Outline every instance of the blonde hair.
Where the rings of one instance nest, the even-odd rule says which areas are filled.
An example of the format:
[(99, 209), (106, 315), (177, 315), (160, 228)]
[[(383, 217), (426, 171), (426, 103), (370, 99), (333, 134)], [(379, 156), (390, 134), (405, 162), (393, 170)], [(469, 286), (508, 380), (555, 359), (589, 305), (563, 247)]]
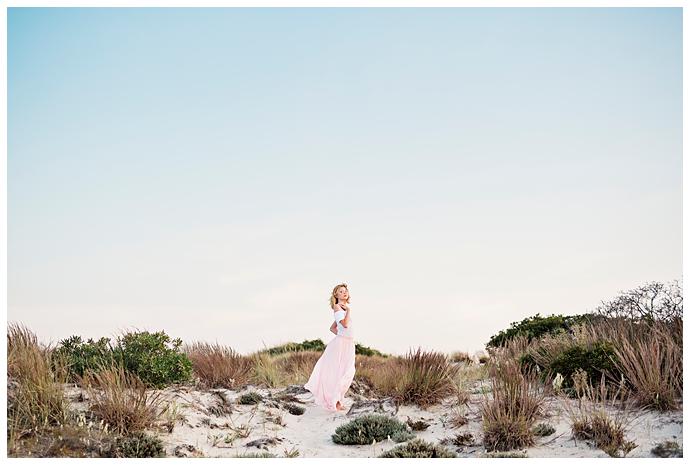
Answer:
[[(347, 284), (343, 283), (342, 283), (335, 286), (330, 297), (330, 305), (332, 309), (336, 307), (335, 306), (338, 300), (336, 296), (337, 290), (341, 287), (345, 287), (347, 290)], [(350, 304), (350, 297), (348, 294), (348, 297), (346, 301), (346, 303)]]

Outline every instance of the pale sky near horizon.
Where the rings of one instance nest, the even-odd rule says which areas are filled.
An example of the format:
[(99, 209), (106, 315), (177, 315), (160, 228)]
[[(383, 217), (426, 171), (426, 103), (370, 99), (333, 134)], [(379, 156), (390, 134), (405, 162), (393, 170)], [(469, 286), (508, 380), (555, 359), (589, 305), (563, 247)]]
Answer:
[(111, 336), (126, 328), (163, 330), (186, 341), (218, 342), (246, 352), (290, 341), (332, 338), (329, 293), (337, 282), (349, 283), (354, 333), (359, 343), (399, 355), (414, 347), (445, 351), (482, 349), (491, 335), (532, 314), (582, 314), (623, 291), (653, 280), (665, 282), (682, 278), (682, 10), (678, 8), (372, 9), (8, 8), (8, 320), (25, 324), (46, 342), (78, 334), (87, 337)]

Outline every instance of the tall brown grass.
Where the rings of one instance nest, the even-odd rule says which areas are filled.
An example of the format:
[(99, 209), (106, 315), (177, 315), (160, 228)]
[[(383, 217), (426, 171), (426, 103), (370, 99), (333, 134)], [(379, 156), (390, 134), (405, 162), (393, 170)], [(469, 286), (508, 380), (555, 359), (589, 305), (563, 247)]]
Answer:
[(618, 359), (616, 365), (633, 389), (633, 394), (638, 406), (647, 407), (662, 411), (677, 409), (682, 395), (682, 380), (683, 376), (682, 357), (682, 339), (678, 335), (679, 328), (676, 320), (670, 321), (649, 321), (635, 322), (618, 318), (604, 321), (588, 329), (595, 336), (601, 338), (609, 338), (614, 341), (614, 350)]
[(535, 443), (532, 427), (537, 419), (542, 415), (545, 396), (537, 375), (534, 371), (521, 370), (518, 362), (515, 358), (507, 356), (499, 356), (490, 363), (489, 370), (491, 381), (491, 398), (485, 393), (481, 406), (484, 433), (483, 442), (488, 451), (505, 451), (530, 446)]
[(18, 440), (39, 432), (43, 429), (62, 424), (66, 421), (68, 414), (67, 403), (64, 397), (62, 383), (66, 382), (66, 373), (63, 362), (59, 359), (53, 360), (50, 348), (42, 346), (33, 332), (21, 325), (12, 323), (8, 327), (7, 355), (8, 359), (8, 449), (12, 450)]
[(225, 388), (229, 389), (241, 387), (247, 384), (250, 380), (254, 363), (251, 358), (238, 353), (234, 349), (218, 344), (211, 344), (203, 342), (196, 342), (184, 347), (184, 351), (192, 362), (194, 372), (199, 378), (202, 384), (209, 388)]
[(414, 404), (423, 408), (438, 403), (446, 397), (458, 394), (458, 387), (455, 381), (461, 366), (453, 364), (447, 356), (440, 352), (418, 350), (411, 350), (404, 356), (379, 357), (375, 356), (358, 358), (356, 364), (356, 377), (366, 380), (370, 384), (377, 395), (393, 397), (399, 404)]
[(322, 353), (317, 351), (297, 351), (293, 352), (288, 352), (281, 354), (276, 357), (276, 362), (280, 371), (284, 374), (283, 379), (287, 384), (303, 384), (307, 382), (315, 365)]
[(155, 424), (162, 412), (162, 399), (159, 392), (148, 392), (145, 384), (135, 375), (125, 370), (121, 367), (114, 367), (97, 372), (90, 372), (82, 379), (82, 384), (87, 387), (91, 401), (90, 410), (99, 418), (109, 425), (111, 431), (123, 434), (142, 430)]

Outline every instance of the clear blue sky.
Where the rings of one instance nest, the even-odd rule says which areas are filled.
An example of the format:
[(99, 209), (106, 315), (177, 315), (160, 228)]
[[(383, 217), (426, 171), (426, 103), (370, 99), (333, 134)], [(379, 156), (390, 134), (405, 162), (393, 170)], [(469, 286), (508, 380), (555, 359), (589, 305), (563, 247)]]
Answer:
[(480, 349), (489, 337), (512, 322), (537, 313), (581, 313), (644, 281), (682, 278), (682, 9), (494, 9), (304, 9), (8, 8), (8, 320), (24, 322), (43, 339), (55, 341), (73, 334), (96, 337), (127, 328), (163, 329), (186, 340), (218, 341), (244, 352), (291, 340), (331, 339), (328, 293), (341, 280), (350, 284), (354, 327), (360, 343), (398, 354), (417, 346), (446, 351)]

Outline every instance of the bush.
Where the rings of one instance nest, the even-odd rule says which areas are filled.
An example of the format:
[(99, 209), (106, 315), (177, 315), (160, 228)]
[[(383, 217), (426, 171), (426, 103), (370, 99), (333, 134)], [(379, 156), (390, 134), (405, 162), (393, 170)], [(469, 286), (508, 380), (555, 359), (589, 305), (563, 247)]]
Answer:
[(524, 336), (530, 341), (545, 334), (552, 334), (569, 330), (573, 326), (590, 320), (593, 316), (589, 314), (574, 315), (572, 316), (554, 315), (543, 317), (538, 312), (536, 315), (526, 318), (519, 322), (513, 322), (507, 330), (502, 330), (497, 334), (492, 336), (486, 346), (487, 348), (492, 347), (498, 348), (518, 336)]
[(142, 432), (138, 432), (128, 436), (122, 437), (118, 437), (108, 456), (118, 458), (152, 458), (165, 456), (165, 451), (162, 443), (160, 439)]
[(455, 453), (442, 446), (431, 443), (418, 438), (417, 438), (405, 444), (399, 445), (379, 455), (379, 458), (454, 458), (458, 456)]
[(270, 355), (276, 355), (288, 352), (311, 351), (321, 351), (325, 350), (325, 346), (324, 342), (320, 339), (313, 340), (306, 340), (301, 343), (297, 343), (291, 342), (261, 351), (267, 353)]
[(173, 383), (191, 380), (192, 368), (192, 363), (186, 355), (180, 351), (181, 339), (172, 340), (164, 331), (153, 333), (145, 331), (128, 333), (120, 337), (114, 351), (115, 359), (121, 362), (125, 369), (138, 376), (147, 386), (159, 388)]
[(555, 358), (549, 367), (550, 372), (554, 374), (560, 373), (564, 378), (562, 387), (565, 389), (572, 388), (572, 374), (579, 369), (586, 371), (590, 379), (596, 384), (603, 374), (614, 380), (620, 380), (621, 376), (616, 364), (617, 358), (614, 347), (609, 341), (597, 341), (589, 348), (577, 345), (571, 347), (567, 349)]
[(389, 356), (377, 350), (357, 343), (355, 345), (355, 355), (371, 356), (375, 356), (385, 357)]
[(100, 338), (97, 342), (89, 338), (85, 343), (80, 336), (75, 335), (60, 341), (58, 347), (54, 353), (57, 356), (63, 356), (67, 361), (71, 379), (76, 380), (85, 375), (87, 371), (97, 371), (112, 366), (114, 362), (113, 354), (109, 338)]
[(378, 442), (389, 438), (395, 442), (401, 442), (406, 441), (414, 437), (406, 425), (395, 418), (386, 415), (378, 414), (368, 414), (359, 417), (349, 422), (338, 427), (332, 437), (333, 442), (337, 444), (352, 445), (365, 445), (372, 444), (375, 439)]

